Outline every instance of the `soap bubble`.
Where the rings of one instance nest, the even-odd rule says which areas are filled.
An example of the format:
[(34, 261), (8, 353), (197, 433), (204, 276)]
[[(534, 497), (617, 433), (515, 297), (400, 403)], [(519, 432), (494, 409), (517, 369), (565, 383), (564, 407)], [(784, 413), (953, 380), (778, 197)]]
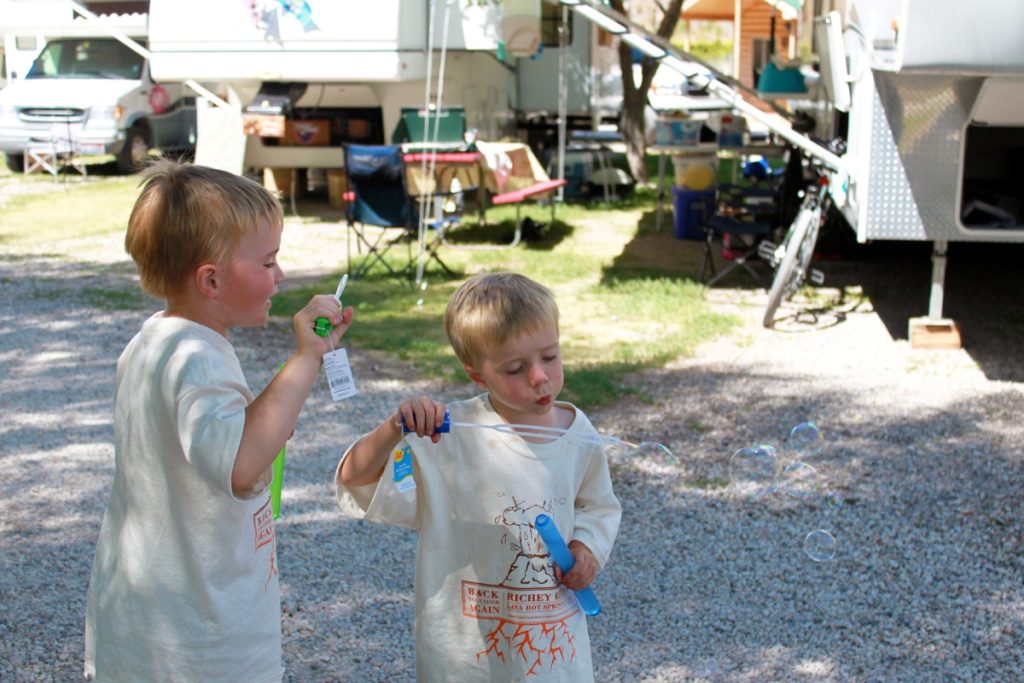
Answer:
[(427, 283), (426, 281), (422, 281), (420, 284), (420, 287), (421, 291), (426, 291), (427, 287)]
[(823, 439), (819, 430), (812, 422), (805, 422), (797, 425), (791, 430), (788, 439), (788, 445), (791, 450), (796, 453), (797, 457), (810, 457), (818, 454), (822, 450), (823, 444)]
[(629, 460), (636, 451), (634, 445), (620, 440), (616, 440), (605, 445), (604, 450), (609, 462), (615, 464), (621, 464)]
[(739, 487), (742, 493), (758, 496), (767, 493), (774, 492), (779, 467), (776, 449), (768, 444), (754, 447), (743, 448), (736, 451), (730, 459), (729, 466), (729, 476), (731, 483)]
[(663, 444), (652, 441), (643, 441), (636, 448), (638, 458), (649, 458), (662, 465), (678, 465), (679, 461), (672, 451)]
[(424, 304), (424, 300), (423, 298), (419, 298), (416, 303), (417, 307), (422, 308)]
[(787, 466), (782, 473), (782, 490), (788, 495), (795, 498), (807, 498), (813, 495), (818, 489), (820, 485), (820, 478), (816, 469), (804, 462), (796, 462)]
[(827, 512), (834, 513), (838, 513), (844, 502), (842, 497), (838, 492), (829, 490), (824, 495), (824, 506)]
[(836, 552), (836, 540), (832, 534), (823, 529), (810, 532), (805, 538), (804, 543), (804, 551), (810, 559), (816, 562), (825, 562), (833, 559)]

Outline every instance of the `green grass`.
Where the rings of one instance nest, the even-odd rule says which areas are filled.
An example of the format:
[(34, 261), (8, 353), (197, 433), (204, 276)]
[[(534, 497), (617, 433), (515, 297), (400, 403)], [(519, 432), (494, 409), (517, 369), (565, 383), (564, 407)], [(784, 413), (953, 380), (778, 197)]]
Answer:
[[(692, 352), (697, 345), (729, 332), (738, 320), (709, 310), (697, 281), (702, 257), (702, 244), (674, 239), (670, 198), (660, 230), (655, 223), (655, 191), (641, 188), (618, 204), (561, 205), (553, 222), (549, 207), (524, 206), (521, 214), (538, 224), (515, 249), (479, 249), (509, 242), (514, 231), (515, 207), (496, 207), (487, 211), (487, 226), (479, 227), (473, 219), (450, 234), (449, 245), (440, 247), (440, 256), (459, 276), (450, 279), (433, 263), (428, 264), (426, 289), (416, 289), (409, 279), (390, 277), (378, 270), (349, 282), (344, 299), (356, 309), (356, 320), (346, 337), (346, 345), (391, 355), (412, 365), (419, 375), (454, 380), (465, 378), (440, 326), (444, 307), (463, 278), (480, 271), (518, 270), (550, 287), (556, 294), (561, 311), (560, 328), (566, 366), (566, 386), (563, 397), (585, 407), (611, 403), (628, 393), (643, 401), (648, 398), (627, 388), (626, 376), (640, 369), (658, 367)], [(0, 239), (7, 253), (38, 251), (40, 245), (62, 245), (64, 258), (75, 259), (75, 239), (123, 233), (137, 190), (137, 177), (114, 177), (88, 183), (68, 183), (65, 189), (46, 194), (15, 197), (5, 206)], [(315, 294), (334, 291), (339, 273), (326, 273), (321, 278), (288, 280), (274, 301), (271, 315), (286, 321)], [(103, 310), (144, 309), (152, 302), (126, 282), (125, 288), (80, 291), (81, 300)], [(316, 203), (306, 203), (304, 219), (288, 216), (289, 224), (315, 221)], [(391, 263), (400, 267), (406, 252), (400, 245), (390, 253)]]
[[(28, 246), (53, 243), (57, 241), (115, 233), (123, 233), (133, 204), (137, 195), (137, 178), (136, 177), (112, 178), (86, 184), (69, 183), (63, 190), (42, 194), (33, 194), (13, 197), (3, 209), (3, 220), (0, 224), (0, 241), (8, 247), (21, 244)], [(39, 182), (34, 175), (22, 182)]]
[[(375, 273), (350, 281), (343, 299), (356, 310), (355, 323), (346, 335), (347, 345), (391, 352), (429, 376), (462, 380), (463, 372), (448, 345), (441, 326), (444, 308), (463, 276), (480, 271), (515, 270), (550, 286), (559, 301), (561, 338), (566, 367), (564, 398), (585, 407), (611, 403), (630, 392), (623, 381), (628, 374), (644, 368), (658, 367), (678, 357), (691, 354), (698, 344), (726, 333), (736, 325), (736, 318), (711, 312), (703, 300), (702, 287), (696, 281), (702, 253), (700, 244), (674, 239), (670, 211), (660, 231), (653, 228), (653, 192), (644, 190), (616, 207), (572, 205), (558, 208), (556, 221), (544, 229), (539, 237), (512, 250), (459, 250), (458, 244), (508, 241), (514, 226), (514, 210), (488, 211), (489, 228), (470, 227), (452, 235), (453, 247), (442, 247), (441, 256), (461, 277), (442, 279), (435, 264), (430, 264), (426, 290), (417, 291), (409, 281)], [(334, 290), (338, 275), (334, 274), (281, 293), (275, 300), (271, 315), (291, 316), (315, 294)], [(536, 221), (550, 221), (550, 209), (533, 207), (526, 212)], [(393, 250), (389, 262), (400, 267), (405, 250)]]

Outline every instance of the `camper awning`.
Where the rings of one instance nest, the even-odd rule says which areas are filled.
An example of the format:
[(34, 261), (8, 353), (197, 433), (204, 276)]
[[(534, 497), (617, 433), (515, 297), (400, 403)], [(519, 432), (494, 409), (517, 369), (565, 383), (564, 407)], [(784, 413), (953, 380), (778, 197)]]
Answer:
[[(681, 12), (682, 19), (708, 20), (719, 20), (732, 21), (734, 16), (737, 0), (684, 0)], [(756, 4), (765, 3), (774, 7), (778, 10), (784, 20), (789, 21), (797, 19), (804, 0), (739, 0), (742, 9), (748, 8)]]

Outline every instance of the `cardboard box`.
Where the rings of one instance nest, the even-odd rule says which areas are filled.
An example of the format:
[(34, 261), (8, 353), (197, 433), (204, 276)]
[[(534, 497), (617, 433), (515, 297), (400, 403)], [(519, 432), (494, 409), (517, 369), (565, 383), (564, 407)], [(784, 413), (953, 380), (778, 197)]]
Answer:
[(286, 120), (285, 125), (285, 131), (281, 144), (295, 146), (328, 146), (330, 139), (330, 124), (329, 120), (310, 119), (306, 120)]
[(349, 185), (346, 173), (342, 170), (327, 170), (327, 184), (329, 205), (335, 209), (345, 210), (347, 207), (347, 203), (344, 199), (344, 193), (349, 190)]
[(290, 199), (292, 196), (293, 184), (296, 198), (302, 197), (305, 192), (306, 182), (305, 169), (273, 168), (264, 168), (264, 185), (269, 191), (279, 193), (282, 199)]
[(255, 135), (260, 137), (277, 138), (282, 138), (285, 134), (285, 117), (276, 115), (250, 114), (243, 114), (242, 119), (244, 135)]

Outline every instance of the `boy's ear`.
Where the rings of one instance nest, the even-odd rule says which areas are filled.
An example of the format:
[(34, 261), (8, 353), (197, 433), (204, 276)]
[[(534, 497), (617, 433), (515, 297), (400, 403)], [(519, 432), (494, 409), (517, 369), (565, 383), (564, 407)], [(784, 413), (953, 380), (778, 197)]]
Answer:
[(474, 367), (468, 364), (464, 364), (463, 367), (469, 378), (472, 382), (482, 388), (486, 388), (487, 386), (485, 381), (481, 374), (474, 369)]
[(211, 263), (204, 263), (197, 268), (194, 275), (197, 289), (202, 296), (212, 299), (217, 297), (219, 290), (219, 283), (216, 265)]

